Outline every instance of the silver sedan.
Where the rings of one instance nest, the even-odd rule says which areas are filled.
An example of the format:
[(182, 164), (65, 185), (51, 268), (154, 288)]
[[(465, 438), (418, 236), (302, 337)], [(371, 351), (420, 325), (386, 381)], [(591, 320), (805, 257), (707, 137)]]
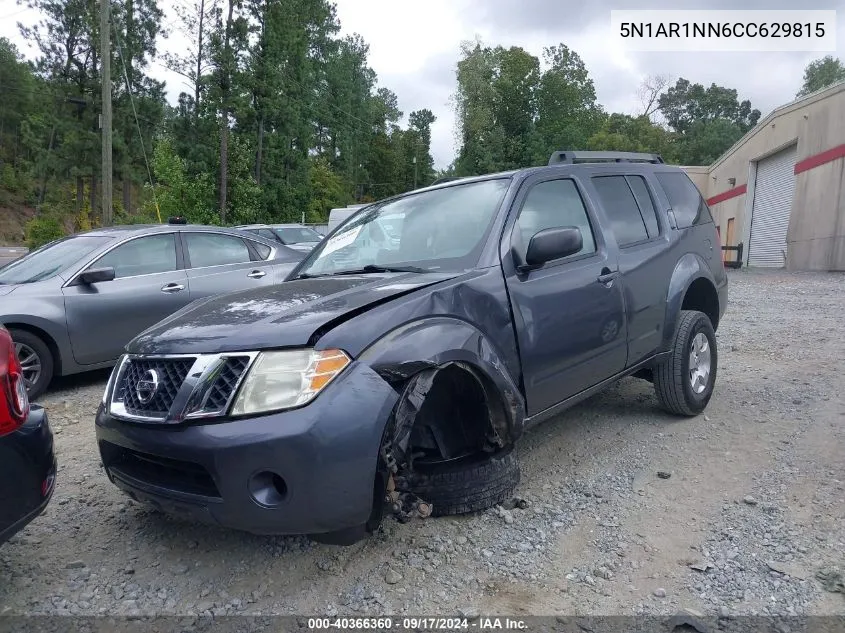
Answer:
[(281, 282), (305, 254), (257, 236), (226, 228), (184, 225), (146, 225), (99, 229), (54, 241), (0, 268), (0, 322), (12, 333), (31, 399), (43, 394), (53, 377), (113, 366), (127, 343), (144, 330), (199, 298)]

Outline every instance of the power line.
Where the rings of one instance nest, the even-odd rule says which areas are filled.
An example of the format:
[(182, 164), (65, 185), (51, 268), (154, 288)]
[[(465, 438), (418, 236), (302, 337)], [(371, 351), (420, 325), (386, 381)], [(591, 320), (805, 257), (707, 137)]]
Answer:
[[(115, 35), (118, 51), (121, 61), (127, 92), (129, 97), (137, 128), (143, 156), (147, 171), (158, 219), (161, 223), (161, 216), (154, 184), (141, 129), (129, 80), (120, 38), (116, 27), (113, 23), (113, 31)], [(103, 81), (111, 81), (104, 77)]]

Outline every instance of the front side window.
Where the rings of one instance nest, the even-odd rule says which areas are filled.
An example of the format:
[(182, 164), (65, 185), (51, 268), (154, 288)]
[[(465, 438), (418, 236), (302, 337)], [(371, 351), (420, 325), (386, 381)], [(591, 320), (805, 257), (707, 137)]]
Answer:
[(234, 236), (208, 232), (200, 233), (184, 233), (183, 238), (187, 245), (191, 268), (196, 268), (250, 262), (251, 258), (249, 250), (244, 240)]
[(712, 223), (713, 219), (708, 207), (697, 187), (684, 172), (660, 172), (655, 174), (657, 179), (667, 196), (679, 228), (687, 228), (695, 225)]
[(106, 254), (89, 267), (90, 269), (112, 267), (115, 271), (115, 278), (120, 278), (176, 271), (177, 269), (176, 243), (175, 234), (169, 234), (155, 235), (134, 239), (117, 247)]
[(569, 178), (538, 183), (530, 190), (521, 209), (517, 222), (518, 237), (521, 241), (520, 249), (524, 258), (531, 238), (537, 233), (545, 229), (572, 226), (579, 228), (582, 235), (583, 246), (579, 252), (570, 256), (566, 259), (596, 252), (595, 239), (585, 206), (575, 183)]
[(371, 205), (346, 221), (332, 237), (321, 241), (307, 257), (299, 274), (308, 276), (338, 274), (360, 270), (366, 266), (380, 267), (405, 265), (428, 270), (465, 270), (477, 264), (485, 238), (511, 181), (507, 178), (499, 178), (427, 191)]
[(622, 247), (646, 240), (649, 236), (643, 219), (633, 193), (626, 180), (625, 176), (602, 176), (591, 179), (610, 223), (610, 228), (619, 246)]
[(0, 269), (0, 285), (10, 285), (31, 283), (49, 279), (66, 271), (92, 254), (99, 248), (112, 241), (112, 237), (80, 235), (64, 238), (47, 244), (8, 264)]

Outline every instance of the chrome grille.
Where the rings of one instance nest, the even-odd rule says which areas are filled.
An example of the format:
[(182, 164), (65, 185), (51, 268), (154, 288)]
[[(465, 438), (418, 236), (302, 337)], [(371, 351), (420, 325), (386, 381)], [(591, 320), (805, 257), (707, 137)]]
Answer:
[(251, 360), (249, 356), (227, 357), (218, 375), (214, 380), (209, 390), (204, 405), (195, 411), (211, 413), (224, 411), (238, 386), (241, 379)]
[(251, 364), (259, 352), (242, 352), (233, 354), (200, 354), (190, 357), (176, 356), (124, 356), (113, 375), (114, 383), (109, 401), (109, 413), (116, 417), (143, 423), (164, 424), (177, 424), (188, 421), (225, 416)]
[[(174, 404), (175, 399), (194, 363), (196, 358), (172, 358), (150, 359), (131, 358), (126, 362), (115, 396), (114, 400), (122, 403), (127, 413), (132, 416), (154, 418), (165, 418)], [(147, 377), (149, 370), (155, 371), (159, 379), (159, 387), (149, 402), (143, 403), (138, 393), (138, 384)]]

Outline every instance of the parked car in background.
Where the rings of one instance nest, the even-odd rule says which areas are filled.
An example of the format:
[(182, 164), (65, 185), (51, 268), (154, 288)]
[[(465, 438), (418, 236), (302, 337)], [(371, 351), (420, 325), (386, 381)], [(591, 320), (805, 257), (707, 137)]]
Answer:
[[(151, 327), (133, 340), (112, 375), (95, 420), (98, 445), (108, 479), (135, 498), (175, 513), (263, 534), (310, 534), (319, 540), (350, 542), (374, 531), (386, 511), (426, 516), (468, 513), (511, 499), (520, 477), (516, 446), (525, 431), (624, 377), (633, 376), (653, 382), (656, 404), (675, 415), (696, 416), (708, 406), (717, 379), (717, 329), (727, 306), (728, 283), (715, 226), (707, 204), (684, 171), (651, 154), (556, 152), (546, 166), (453, 181), (374, 203), (340, 225), (307, 256), (283, 284), (206, 299)], [(380, 221), (402, 215), (401, 234), (394, 240)]]
[(332, 209), (329, 214), (327, 231), (330, 233), (338, 226), (362, 208), (369, 206), (366, 204), (357, 204), (341, 208)]
[(16, 355), (13, 341), (8, 331), (0, 325), (0, 544), (4, 543), (42, 513), (51, 499), (55, 485), (56, 461), (53, 446), (53, 438), (46, 412), (42, 407), (30, 405), (20, 364)]
[(271, 285), (282, 281), (304, 254), (277, 243), (226, 228), (174, 224), (104, 228), (60, 239), (38, 249), (0, 269), (0, 324), (6, 325), (14, 340), (31, 400), (43, 393), (53, 377), (111, 366), (120, 355), (126, 343), (143, 330), (195, 300), (217, 294)]
[(272, 225), (259, 224), (235, 227), (241, 230), (256, 234), (267, 239), (274, 240), (290, 248), (306, 253), (311, 251), (323, 238), (321, 234), (309, 227), (299, 224), (276, 224)]

